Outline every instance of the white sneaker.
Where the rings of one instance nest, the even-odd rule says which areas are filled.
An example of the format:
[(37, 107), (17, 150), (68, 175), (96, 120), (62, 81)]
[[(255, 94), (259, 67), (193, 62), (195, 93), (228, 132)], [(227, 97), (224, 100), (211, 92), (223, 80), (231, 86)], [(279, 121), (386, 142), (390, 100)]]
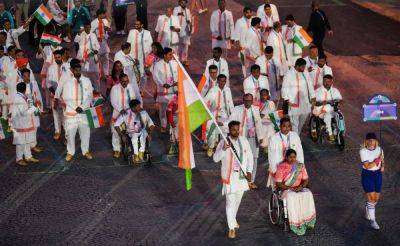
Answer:
[(365, 218), (368, 220), (370, 220), (369, 213), (368, 215), (368, 210), (369, 209), (365, 208)]
[(125, 35), (127, 33), (125, 31), (121, 31), (121, 35)]
[(373, 229), (377, 230), (381, 229), (380, 228), (377, 222), (375, 221), (377, 220), (371, 220), (370, 224)]

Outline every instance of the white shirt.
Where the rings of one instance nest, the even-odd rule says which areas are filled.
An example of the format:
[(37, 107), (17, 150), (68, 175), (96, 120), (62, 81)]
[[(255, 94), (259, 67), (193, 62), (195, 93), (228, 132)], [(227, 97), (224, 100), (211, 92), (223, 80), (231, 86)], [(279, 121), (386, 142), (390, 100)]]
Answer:
[[(363, 164), (367, 162), (373, 162), (375, 159), (380, 157), (383, 156), (383, 151), (378, 145), (374, 150), (370, 150), (366, 148), (362, 148), (360, 151), (360, 155), (361, 161)], [(366, 170), (375, 171), (380, 169), (380, 166), (376, 166), (375, 164), (375, 166)], [(364, 166), (363, 169), (365, 169)]]
[(130, 30), (128, 35), (127, 42), (131, 44), (131, 55), (133, 58), (138, 60), (141, 66), (144, 66), (144, 60), (147, 55), (151, 53), (152, 49), (151, 46), (153, 42), (153, 40), (151, 34), (148, 30), (142, 29), (140, 33), (137, 29), (133, 29), (131, 30)]
[(245, 36), (247, 32), (251, 27), (251, 19), (252, 18), (248, 19), (244, 16), (243, 17), (237, 20), (235, 26), (234, 32), (232, 36), (232, 39), (236, 41), (239, 41), (241, 46), (243, 47), (244, 43)]
[(273, 174), (275, 173), (279, 164), (284, 160), (286, 151), (289, 149), (295, 150), (297, 154), (297, 159), (300, 163), (304, 163), (304, 155), (302, 146), (301, 141), (297, 133), (291, 130), (286, 136), (279, 131), (272, 136), (269, 141), (268, 150), (269, 172)]
[(80, 60), (84, 60), (85, 53), (88, 57), (87, 58), (88, 60), (90, 56), (95, 51), (99, 51), (100, 49), (100, 45), (98, 41), (97, 37), (95, 33), (91, 33), (87, 34), (86, 32), (82, 32), (81, 34), (76, 36), (75, 41), (75, 42), (79, 43), (79, 49), (76, 58)]
[(235, 106), (228, 122), (232, 121), (236, 121), (240, 122), (240, 135), (246, 137), (253, 137), (257, 136), (257, 137), (260, 141), (263, 137), (264, 138), (262, 129), (262, 125), (260, 115), (259, 109), (258, 107), (253, 105), (249, 108), (248, 109), (243, 105), (237, 105), (239, 106)]
[(165, 15), (159, 15), (155, 29), (156, 30), (154, 31), (158, 33), (158, 42), (160, 42), (163, 47), (169, 47), (172, 45), (177, 45), (179, 41), (179, 36), (177, 32), (173, 31), (170, 29), (172, 26), (178, 29), (180, 29), (181, 28), (179, 22), (179, 20), (177, 16), (171, 15), (172, 16), (168, 17)]
[[(192, 33), (192, 29), (193, 31), (191, 24), (192, 26), (192, 16), (190, 10), (187, 8), (184, 9), (180, 6), (176, 6), (173, 11), (173, 15), (177, 16), (178, 20), (179, 18), (180, 29), (181, 27), (179, 35), (181, 38), (184, 37), (189, 37)], [(183, 13), (183, 17), (182, 15), (178, 15), (179, 13)], [(189, 25), (188, 23), (189, 21)]]
[(232, 39), (234, 31), (234, 22), (232, 12), (228, 10), (224, 10), (222, 13), (219, 9), (212, 12), (210, 23), (210, 28), (213, 40), (219, 36), (221, 36), (223, 40), (227, 40)]
[(220, 119), (224, 120), (228, 119), (232, 112), (234, 107), (231, 90), (228, 86), (225, 86), (222, 91), (218, 85), (217, 85), (213, 87), (212, 87), (205, 98), (205, 101), (209, 108), (216, 118), (217, 122)]
[[(275, 20), (279, 21), (279, 16), (277, 8), (275, 4), (273, 4), (269, 3), (269, 4), (271, 8), (272, 15), (274, 19)], [(262, 5), (258, 7), (257, 12), (257, 16), (261, 18), (262, 18), (266, 15), (265, 13), (265, 9), (264, 11), (265, 4), (262, 4)]]
[(245, 94), (249, 93), (252, 94), (255, 101), (258, 101), (260, 97), (260, 90), (263, 89), (268, 89), (269, 91), (269, 84), (268, 79), (266, 76), (262, 75), (257, 79), (252, 75), (251, 75), (245, 79), (243, 84), (244, 92)]
[(246, 51), (246, 56), (249, 56), (255, 61), (256, 58), (262, 55), (264, 50), (263, 47), (263, 43), (261, 34), (259, 30), (254, 28), (255, 27), (251, 27), (246, 33), (245, 36), (244, 43), (243, 45)]
[(221, 57), (218, 62), (213, 58), (208, 60), (206, 63), (206, 67), (204, 73), (206, 77), (209, 77), (209, 66), (212, 65), (216, 65), (218, 69), (218, 76), (219, 74), (223, 74), (227, 77), (227, 81), (229, 81), (230, 74), (229, 73), (229, 67), (227, 62), (226, 59), (225, 59)]
[(342, 100), (342, 96), (338, 89), (333, 87), (333, 86), (328, 90), (323, 86), (322, 86), (318, 88), (315, 93), (317, 102), (329, 101)]
[(174, 93), (175, 93), (176, 87), (171, 87), (167, 89), (163, 87), (166, 84), (172, 85), (173, 83), (177, 82), (178, 78), (178, 65), (176, 61), (172, 60), (167, 63), (164, 59), (160, 60), (154, 64), (153, 75), (154, 82), (156, 83), (157, 87), (158, 96), (158, 100), (162, 100), (159, 102), (168, 102), (171, 98)]
[(118, 83), (112, 87), (110, 94), (110, 101), (113, 108), (112, 119), (112, 120), (116, 120), (120, 113), (120, 111), (129, 109), (129, 104), (131, 100), (136, 99), (137, 99), (137, 96), (134, 89), (130, 83), (129, 83), (124, 89), (120, 83)]
[(313, 70), (314, 71), (310, 72), (310, 76), (312, 80), (313, 85), (315, 90), (322, 86), (323, 86), (323, 77), (326, 75), (333, 75), (331, 67), (324, 65), (322, 68), (317, 65)]
[(23, 33), (26, 31), (23, 26), (22, 26), (17, 29), (11, 29), (7, 31), (7, 30), (4, 29), (0, 31), (2, 32), (6, 32), (7, 33), (6, 44), (6, 48), (11, 47), (9, 46), (14, 45), (19, 49), (21, 49), (21, 47), (19, 43), (18, 37)]
[(120, 127), (124, 122), (126, 125), (127, 132), (131, 134), (134, 133), (139, 133), (143, 131), (143, 130), (146, 131), (146, 128), (151, 128), (149, 127), (154, 126), (154, 124), (152, 120), (146, 111), (142, 110), (142, 111), (138, 113), (135, 113), (130, 109), (126, 111), (126, 114), (122, 115), (119, 116), (116, 121), (114, 125), (116, 127)]
[[(221, 162), (221, 177), (223, 185), (222, 194), (223, 195), (249, 190), (249, 187), (244, 175), (248, 175), (246, 173), (252, 173), (254, 160), (252, 152), (248, 140), (244, 137), (239, 136), (235, 141), (230, 137), (231, 142), (237, 153), (242, 158), (240, 167), (232, 152), (232, 150), (230, 149), (223, 150), (224, 140), (221, 140), (218, 145), (215, 153), (213, 157), (214, 162)], [(243, 170), (246, 174), (245, 174), (240, 170)]]

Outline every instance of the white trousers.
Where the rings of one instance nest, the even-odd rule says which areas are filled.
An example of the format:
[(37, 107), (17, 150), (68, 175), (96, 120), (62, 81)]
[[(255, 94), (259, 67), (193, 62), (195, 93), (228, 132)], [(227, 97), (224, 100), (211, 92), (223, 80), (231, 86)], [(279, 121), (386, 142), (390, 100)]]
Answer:
[(28, 159), (32, 157), (31, 150), (31, 144), (29, 143), (25, 144), (17, 144), (16, 147), (16, 160), (17, 162), (21, 160), (25, 157), (25, 159)]
[(164, 102), (159, 102), (159, 116), (161, 127), (162, 127), (166, 128), (167, 126), (167, 116), (166, 114), (168, 103)]
[(178, 47), (178, 53), (180, 60), (181, 61), (183, 62), (188, 61), (188, 51), (190, 43), (190, 37), (181, 37), (180, 40)]
[(79, 118), (82, 118), (86, 116), (84, 115), (79, 115), (74, 117), (65, 119), (65, 127), (67, 143), (67, 153), (71, 155), (75, 155), (75, 137), (78, 130), (81, 142), (81, 148), (82, 154), (86, 154), (89, 150), (90, 136), (90, 129), (87, 122)]
[(249, 142), (251, 150), (253, 154), (254, 159), (253, 164), (252, 176), (252, 180), (250, 181), (254, 182), (256, 177), (258, 161), (259, 152), (259, 148), (257, 147), (256, 138), (247, 138)]
[(61, 109), (58, 109), (54, 107), (54, 98), (50, 101), (52, 101), (51, 105), (52, 109), (52, 112), (54, 124), (55, 133), (61, 133), (63, 121), (63, 113)]
[(300, 136), (302, 129), (306, 121), (309, 114), (308, 113), (306, 114), (298, 114), (290, 115), (290, 119), (292, 127), (293, 132), (294, 131)]
[(238, 224), (236, 218), (237, 213), (241, 202), (242, 196), (243, 198), (244, 191), (238, 191), (238, 192), (226, 194), (226, 213), (228, 226), (230, 230), (233, 230)]
[(332, 116), (332, 112), (328, 112), (324, 113), (318, 116), (323, 119), (323, 120), (326, 125), (327, 131), (329, 135), (332, 135), (333, 134), (332, 129), (332, 123), (331, 125), (333, 114)]
[(112, 143), (113, 151), (117, 151), (120, 152), (121, 150), (121, 140), (119, 135), (117, 131), (115, 130), (114, 125), (113, 123), (109, 124), (111, 125), (112, 141)]
[(135, 154), (138, 154), (140, 152), (145, 152), (145, 143), (147, 135), (147, 134), (144, 130), (139, 133), (134, 133), (130, 134), (132, 144), (133, 148)]

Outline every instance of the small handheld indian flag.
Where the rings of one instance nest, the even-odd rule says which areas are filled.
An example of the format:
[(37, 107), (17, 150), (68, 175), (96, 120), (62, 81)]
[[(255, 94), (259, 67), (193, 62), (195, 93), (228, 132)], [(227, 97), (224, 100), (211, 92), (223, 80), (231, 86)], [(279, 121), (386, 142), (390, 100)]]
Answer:
[(304, 29), (300, 27), (298, 27), (295, 32), (295, 35), (293, 36), (293, 40), (299, 47), (303, 49), (305, 47), (309, 46), (309, 45), (312, 41), (312, 39)]
[(283, 118), (284, 115), (283, 110), (277, 110), (279, 111), (275, 111), (269, 114), (270, 119), (271, 121), (274, 125), (275, 130), (278, 131), (279, 131), (280, 127), (279, 128), (280, 124), (280, 119)]
[(210, 88), (209, 89), (210, 85), (208, 83), (207, 77), (203, 74), (199, 83), (197, 87), (198, 90), (201, 95), (202, 96), (204, 97), (207, 93)]
[(92, 107), (96, 107), (104, 104), (105, 100), (103, 96), (99, 93), (94, 93), (93, 96), (92, 103)]
[(0, 118), (0, 140), (5, 139), (9, 137), (11, 137), (12, 133), (11, 129), (10, 128), (7, 120), (2, 118)]
[(58, 46), (62, 43), (62, 39), (59, 37), (58, 36), (46, 33), (43, 33), (39, 43), (50, 44), (54, 46)]
[(53, 18), (53, 16), (47, 8), (42, 4), (41, 4), (38, 9), (34, 12), (34, 16), (45, 26), (50, 23), (50, 22)]
[(189, 190), (192, 188), (192, 174), (191, 169), (195, 167), (194, 155), (193, 150), (191, 134), (193, 132), (212, 117), (203, 99), (191, 78), (189, 76), (184, 68), (175, 55), (174, 56), (178, 63), (178, 112), (179, 152), (179, 160), (178, 167), (184, 169), (186, 173), (186, 189)]
[(105, 126), (105, 123), (103, 114), (102, 110), (102, 106), (98, 106), (96, 107), (92, 107), (85, 111), (86, 117), (87, 115), (88, 124), (90, 128), (99, 128)]

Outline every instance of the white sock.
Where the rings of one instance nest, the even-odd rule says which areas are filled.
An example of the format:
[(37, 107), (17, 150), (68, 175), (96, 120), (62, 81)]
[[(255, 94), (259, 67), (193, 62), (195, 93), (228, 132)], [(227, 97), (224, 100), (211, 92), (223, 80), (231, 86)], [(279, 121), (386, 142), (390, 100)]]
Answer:
[(367, 205), (368, 215), (371, 221), (375, 221), (375, 207), (376, 203), (368, 202), (367, 201)]

